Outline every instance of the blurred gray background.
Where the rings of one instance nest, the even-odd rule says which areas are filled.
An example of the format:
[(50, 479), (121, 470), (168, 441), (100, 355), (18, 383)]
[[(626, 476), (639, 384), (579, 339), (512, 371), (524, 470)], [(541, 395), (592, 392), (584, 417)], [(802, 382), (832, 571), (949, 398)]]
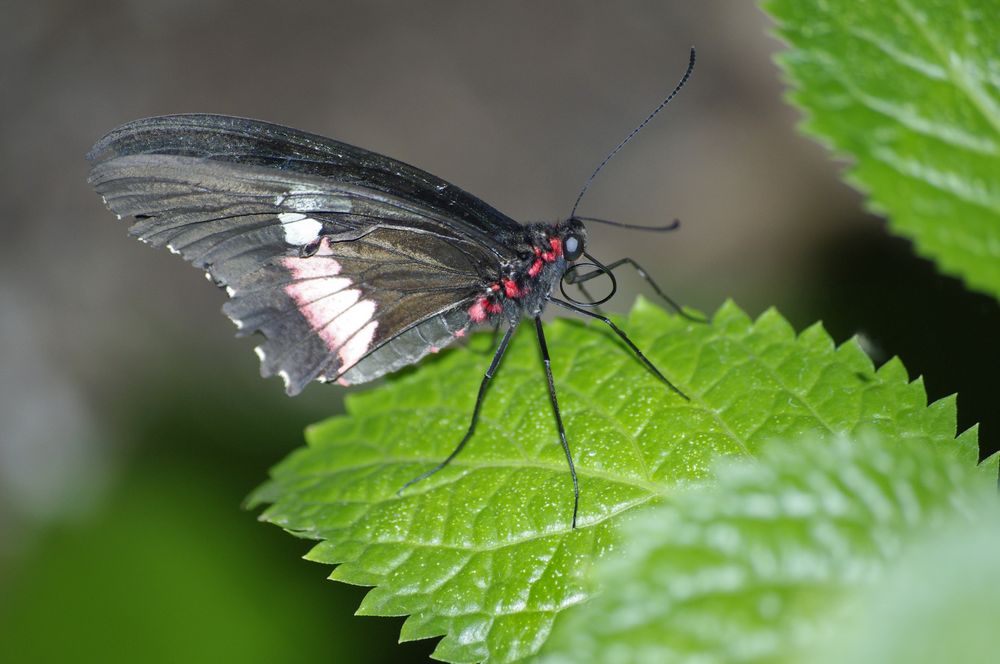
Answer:
[[(837, 162), (793, 128), (800, 116), (784, 103), (768, 20), (747, 2), (324, 2), (272, 3), (224, 1), (5, 2), (0, 19), (3, 237), (0, 251), (0, 644), (20, 661), (101, 656), (194, 661), (241, 656), (244, 660), (385, 661), (404, 655), (422, 658), (432, 645), (394, 646), (398, 621), (351, 618), (361, 592), (319, 581), (328, 570), (296, 559), (308, 546), (254, 521), (238, 504), (272, 464), (300, 443), (302, 426), (341, 409), (342, 390), (317, 385), (289, 401), (277, 380), (260, 381), (251, 341), (234, 341), (232, 325), (217, 311), (225, 296), (181, 260), (132, 241), (87, 185), (85, 153), (99, 136), (126, 120), (152, 115), (202, 110), (265, 119), (337, 138), (409, 162), (455, 183), (517, 219), (555, 221), (567, 215), (579, 188), (598, 162), (673, 86), (686, 64), (689, 45), (698, 47), (698, 64), (688, 88), (600, 175), (579, 213), (650, 225), (681, 218), (680, 231), (655, 236), (592, 225), (590, 250), (605, 261), (632, 255), (678, 300), (709, 313), (730, 297), (755, 316), (774, 304), (800, 328), (822, 318), (839, 341), (860, 332), (877, 361), (900, 353), (914, 376), (926, 372), (932, 397), (962, 389), (962, 426), (993, 416), (982, 357), (988, 345), (981, 336), (956, 338), (947, 321), (970, 315), (987, 330), (996, 322), (995, 303), (966, 293), (883, 231), (883, 222), (861, 212), (861, 197), (839, 181)], [(615, 308), (626, 310), (642, 284), (626, 277)], [(55, 630), (69, 635), (70, 651), (46, 636)], [(372, 635), (360, 652), (353, 644), (366, 629)]]

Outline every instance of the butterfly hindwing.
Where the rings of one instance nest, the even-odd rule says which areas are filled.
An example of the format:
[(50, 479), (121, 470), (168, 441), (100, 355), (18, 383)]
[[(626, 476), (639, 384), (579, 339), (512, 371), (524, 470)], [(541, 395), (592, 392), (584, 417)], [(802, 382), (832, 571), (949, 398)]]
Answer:
[[(449, 343), (470, 325), (466, 307), (477, 291), (479, 282), (472, 259), (435, 236), (407, 237), (408, 231), (381, 227), (356, 240), (337, 242), (325, 240), (311, 256), (287, 255), (269, 260), (232, 287), (231, 299), (223, 308), (244, 333), (261, 332), (267, 340), (258, 348), (264, 375), (281, 374), (290, 393), (296, 393), (313, 379), (361, 383), (408, 364)], [(348, 376), (343, 373), (371, 355), (371, 359)], [(408, 241), (404, 254), (398, 248)], [(450, 261), (441, 259), (453, 253)]]

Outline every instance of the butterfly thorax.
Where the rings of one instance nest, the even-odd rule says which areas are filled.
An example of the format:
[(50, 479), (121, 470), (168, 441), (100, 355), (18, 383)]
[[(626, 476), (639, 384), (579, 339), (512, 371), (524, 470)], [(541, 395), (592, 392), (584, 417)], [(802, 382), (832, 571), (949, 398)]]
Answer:
[(579, 220), (571, 219), (557, 224), (536, 223), (525, 226), (522, 231), (515, 236), (503, 238), (506, 244), (516, 251), (516, 258), (503, 266), (500, 274), (496, 279), (486, 282), (483, 289), (468, 310), (470, 320), (474, 323), (481, 323), (498, 318), (514, 321), (522, 317), (536, 316), (542, 311), (549, 295), (573, 261), (583, 254), (587, 232)]

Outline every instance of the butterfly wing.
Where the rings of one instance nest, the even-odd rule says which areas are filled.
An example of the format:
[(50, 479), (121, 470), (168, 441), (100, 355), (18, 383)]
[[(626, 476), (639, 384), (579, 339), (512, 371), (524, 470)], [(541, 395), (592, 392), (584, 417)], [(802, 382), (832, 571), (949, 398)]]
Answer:
[(362, 383), (404, 366), (447, 344), (469, 326), (468, 305), (499, 273), (500, 265), (514, 257), (500, 237), (521, 231), (520, 225), (469, 194), (417, 168), (332, 140), (267, 123), (223, 116), (189, 115), (140, 120), (120, 127), (97, 143), (89, 156), (93, 163), (90, 181), (115, 213), (136, 218), (130, 233), (155, 246), (166, 246), (203, 270), (232, 296), (224, 309), (244, 333), (261, 332), (266, 340), (258, 349), (264, 375), (280, 374), (293, 395), (314, 379)]

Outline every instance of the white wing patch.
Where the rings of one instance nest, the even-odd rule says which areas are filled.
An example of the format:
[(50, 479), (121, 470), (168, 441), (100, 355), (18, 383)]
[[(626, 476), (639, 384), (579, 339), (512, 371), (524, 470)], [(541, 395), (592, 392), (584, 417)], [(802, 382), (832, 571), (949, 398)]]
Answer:
[(300, 246), (309, 244), (317, 239), (323, 227), (322, 223), (301, 213), (280, 213), (278, 217), (283, 226), (283, 230), (286, 243), (290, 245)]
[[(352, 366), (362, 359), (367, 351), (374, 337), (378, 325), (378, 321), (369, 321), (346, 341), (340, 348), (338, 355), (340, 359), (342, 368), (347, 368)], [(360, 304), (371, 304), (371, 308), (366, 312), (369, 320), (374, 310), (374, 302), (364, 301)]]
[(300, 312), (331, 352), (337, 352), (341, 368), (348, 368), (360, 360), (368, 350), (375, 335), (379, 322), (372, 320), (377, 305), (373, 300), (361, 299), (361, 290), (351, 287), (351, 279), (339, 275), (342, 267), (333, 257), (328, 245), (324, 244), (315, 255), (308, 257), (287, 257), (281, 260), (284, 267), (289, 270), (294, 281), (283, 288), (296, 304)]

